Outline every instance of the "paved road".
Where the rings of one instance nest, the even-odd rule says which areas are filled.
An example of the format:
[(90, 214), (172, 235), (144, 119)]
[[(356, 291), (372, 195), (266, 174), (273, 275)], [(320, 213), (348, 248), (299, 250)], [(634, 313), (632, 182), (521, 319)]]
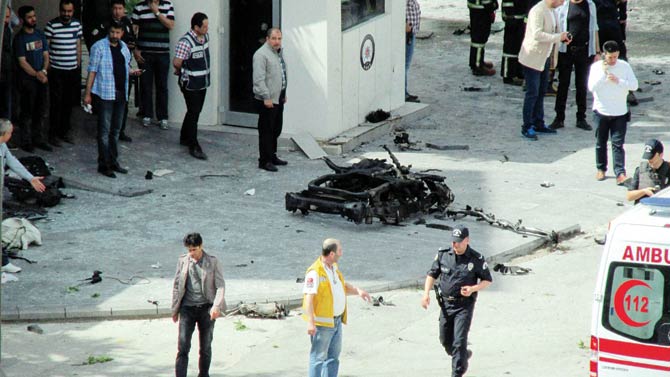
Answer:
[[(494, 275), (494, 284), (479, 296), (469, 341), (474, 352), (468, 376), (481, 377), (517, 376), (576, 377), (588, 374), (588, 348), (590, 336), (590, 306), (601, 248), (594, 244), (591, 236), (582, 236), (565, 243), (562, 250), (550, 252), (543, 250), (536, 255), (513, 263), (533, 269), (527, 276)], [(177, 326), (168, 319), (154, 320), (40, 324), (45, 333), (41, 335), (26, 331), (26, 324), (3, 325), (3, 367), (8, 377), (138, 377), (171, 375), (176, 351)], [(396, 305), (374, 307), (350, 296), (350, 324), (345, 326), (340, 375), (344, 377), (448, 375), (450, 363), (437, 338), (438, 309), (433, 303), (426, 312), (420, 306), (421, 292), (418, 288), (380, 293), (386, 301)], [(309, 345), (305, 322), (293, 311), (285, 320), (259, 320), (236, 316), (217, 321), (214, 338), (212, 376), (259, 377), (305, 377)], [(79, 366), (91, 356), (110, 356), (114, 360), (104, 364)], [(197, 342), (193, 343), (190, 374), (197, 375)], [(341, 265), (346, 277), (351, 261), (344, 256)], [(240, 325), (246, 326), (247, 330), (235, 330)]]
[[(322, 238), (333, 236), (344, 240), (344, 270), (354, 283), (367, 286), (422, 277), (435, 251), (447, 239), (444, 232), (415, 225), (400, 227), (352, 224), (336, 217), (314, 214), (305, 217), (288, 214), (283, 208), (284, 192), (302, 190), (310, 179), (328, 172), (321, 161), (309, 161), (297, 152), (284, 154), (291, 164), (276, 175), (255, 169), (255, 137), (203, 132), (202, 143), (210, 158), (208, 162), (195, 161), (178, 144), (178, 130), (144, 129), (133, 123), (130, 131), (136, 142), (122, 146), (121, 159), (132, 174), (112, 181), (95, 173), (94, 120), (82, 117), (76, 146), (63, 149), (49, 159), (59, 174), (106, 189), (152, 189), (154, 193), (131, 199), (93, 192), (67, 190), (78, 196), (51, 210), (50, 221), (38, 223), (45, 245), (27, 250), (24, 255), (39, 262), (36, 266), (18, 262), (24, 269), (18, 282), (3, 286), (2, 309), (57, 311), (64, 307), (85, 310), (154, 307), (146, 301), (154, 298), (162, 308), (169, 302), (170, 284), (183, 233), (196, 230), (203, 233), (207, 247), (223, 260), (230, 302), (253, 298), (284, 298), (298, 295), (301, 287), (294, 281), (314, 259)], [(472, 336), (474, 354), (472, 375), (573, 376), (585, 375), (587, 352), (576, 347), (581, 340), (588, 346), (591, 292), (599, 250), (590, 239), (605, 232), (608, 221), (625, 210), (624, 189), (615, 185), (613, 178), (596, 183), (592, 133), (575, 129), (569, 117), (566, 129), (532, 143), (519, 136), (521, 90), (503, 86), (499, 78), (471, 78), (467, 68), (468, 36), (456, 37), (451, 33), (467, 21), (427, 0), (422, 29), (436, 31), (432, 39), (419, 41), (410, 77), (410, 89), (432, 108), (426, 118), (405, 124), (412, 140), (471, 146), (468, 151), (417, 151), (398, 153), (400, 160), (416, 169), (440, 169), (456, 194), (456, 205), (474, 204), (509, 220), (523, 219), (526, 225), (557, 229), (578, 223), (586, 233), (583, 238), (568, 242), (569, 251), (526, 262), (536, 273), (526, 277), (500, 277), (479, 303)], [(76, 375), (97, 376), (169, 375), (177, 329), (166, 320), (43, 325), (46, 331), (41, 337), (24, 331), (21, 325), (3, 325), (3, 367), (10, 376)], [(378, 375), (421, 375), (413, 371), (439, 371), (448, 365), (436, 341), (436, 308), (424, 313), (418, 306), (418, 293), (411, 291), (387, 293), (398, 306), (380, 308), (352, 307), (353, 321), (347, 331), (343, 370), (348, 375), (370, 375), (387, 366), (405, 372)], [(638, 96), (655, 98), (634, 108), (626, 145), (629, 171), (638, 163), (644, 140), (656, 136), (669, 143), (668, 76), (655, 76), (650, 70), (669, 66), (666, 16), (670, 11), (663, 1), (631, 1), (630, 60), (641, 81), (658, 79), (661, 83)], [(247, 321), (249, 332), (233, 331), (233, 320), (225, 320), (217, 329), (216, 373), (243, 376), (302, 376), (306, 355), (305, 327), (296, 317), (283, 321)], [(522, 237), (471, 222), (474, 247), (489, 256), (528, 241)], [(363, 157), (383, 157), (379, 145), (392, 143), (390, 135), (335, 160), (341, 164)], [(104, 271), (104, 282), (69, 294), (68, 289), (96, 269)], [(92, 354), (110, 354), (116, 360), (102, 366), (69, 368)], [(502, 34), (493, 35), (487, 51), (493, 62), (499, 62)], [(173, 174), (146, 182), (144, 172), (161, 168), (173, 169)], [(481, 93), (462, 92), (461, 85), (490, 85), (491, 91)], [(134, 285), (124, 285), (110, 277), (126, 280), (135, 275)], [(547, 99), (546, 116), (551, 119), (553, 104)], [(539, 187), (546, 180), (555, 184), (550, 188)], [(255, 197), (242, 194), (255, 187)]]

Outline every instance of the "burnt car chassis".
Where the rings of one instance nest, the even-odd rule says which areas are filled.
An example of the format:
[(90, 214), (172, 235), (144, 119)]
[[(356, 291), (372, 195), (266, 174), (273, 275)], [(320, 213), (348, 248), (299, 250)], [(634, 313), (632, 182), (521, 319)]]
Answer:
[(343, 217), (358, 224), (364, 222), (369, 225), (375, 217), (385, 224), (398, 224), (405, 219), (419, 213), (442, 212), (454, 201), (454, 194), (444, 182), (445, 177), (432, 174), (412, 173), (409, 166), (402, 166), (393, 153), (384, 146), (394, 164), (387, 164), (385, 159), (365, 159), (348, 167), (338, 166), (326, 157), (325, 162), (336, 173), (322, 176), (310, 182), (307, 189), (299, 193), (287, 193), (285, 197), (286, 209), (294, 213), (299, 210), (305, 216), (311, 211), (324, 213), (339, 214)]

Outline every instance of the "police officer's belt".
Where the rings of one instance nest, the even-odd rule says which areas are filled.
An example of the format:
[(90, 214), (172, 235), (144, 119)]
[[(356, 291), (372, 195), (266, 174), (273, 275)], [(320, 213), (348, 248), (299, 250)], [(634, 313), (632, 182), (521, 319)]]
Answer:
[(472, 299), (472, 297), (459, 297), (449, 296), (445, 298), (446, 301), (451, 303), (456, 302), (462, 302), (467, 301)]

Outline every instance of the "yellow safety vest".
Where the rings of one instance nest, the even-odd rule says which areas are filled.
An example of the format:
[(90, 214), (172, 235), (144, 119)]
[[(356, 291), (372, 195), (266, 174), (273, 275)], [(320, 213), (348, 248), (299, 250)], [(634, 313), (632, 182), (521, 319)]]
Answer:
[[(317, 271), (318, 277), (318, 281), (317, 292), (313, 299), (314, 317), (316, 326), (334, 327), (334, 319), (333, 298), (330, 281), (320, 257), (307, 269), (306, 274), (313, 270)], [(347, 324), (347, 315), (346, 294), (345, 281), (338, 267), (337, 273), (342, 284), (343, 289), (345, 289), (345, 309), (342, 315), (342, 323)], [(306, 312), (306, 294), (303, 297), (303, 319), (308, 320)]]

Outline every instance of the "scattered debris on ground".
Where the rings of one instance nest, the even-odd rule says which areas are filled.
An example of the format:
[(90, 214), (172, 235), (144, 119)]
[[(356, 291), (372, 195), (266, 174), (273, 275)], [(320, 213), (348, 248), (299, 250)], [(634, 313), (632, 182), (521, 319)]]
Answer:
[(390, 112), (385, 111), (381, 108), (370, 112), (366, 115), (365, 120), (370, 123), (376, 123), (381, 122), (390, 118), (391, 114)]
[(499, 263), (499, 264), (494, 265), (493, 270), (500, 273), (504, 275), (508, 274), (511, 275), (523, 275), (527, 274), (532, 271), (530, 268), (526, 268), (517, 266), (506, 266), (503, 264)]
[(27, 331), (37, 333), (35, 334), (40, 334), (40, 335), (44, 333), (43, 329), (38, 325), (36, 324), (31, 324), (27, 326)]

